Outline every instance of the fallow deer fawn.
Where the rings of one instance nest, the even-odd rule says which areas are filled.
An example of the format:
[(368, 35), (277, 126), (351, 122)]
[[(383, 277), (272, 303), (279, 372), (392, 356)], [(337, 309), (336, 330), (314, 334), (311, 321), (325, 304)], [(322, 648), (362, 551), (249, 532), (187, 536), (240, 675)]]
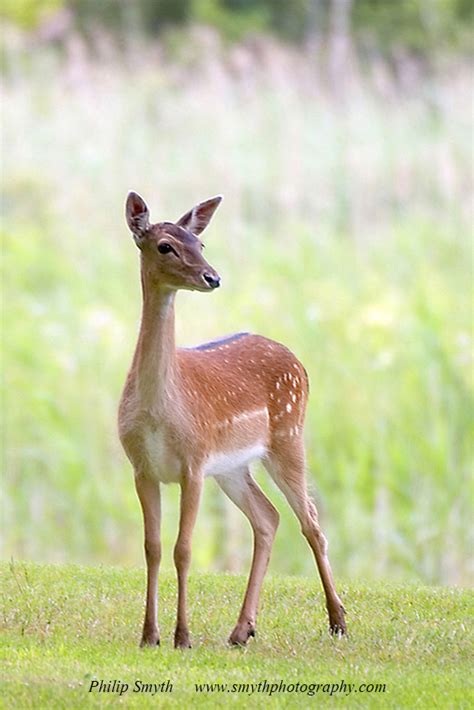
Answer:
[(130, 191), (126, 204), (126, 220), (141, 254), (142, 314), (138, 341), (119, 407), (119, 437), (135, 471), (135, 484), (143, 512), (147, 579), (146, 607), (141, 646), (158, 645), (160, 640), (157, 618), (157, 580), (161, 554), (160, 535), (160, 483), (177, 482), (181, 488), (179, 533), (174, 551), (178, 582), (178, 606), (174, 642), (177, 649), (190, 647), (187, 613), (187, 580), (191, 554), (191, 541), (204, 479), (210, 475), (248, 518), (254, 532), (254, 546), (249, 581), (238, 620), (228, 642), (243, 645), (254, 635), (259, 596), (279, 519), (278, 512), (251, 476), (248, 466), (252, 460), (260, 459), (286, 497), (313, 552), (325, 592), (331, 633), (345, 633), (344, 610), (334, 585), (327, 554), (327, 542), (319, 526), (316, 508), (309, 498), (306, 485), (303, 428), (309, 381), (304, 367), (286, 347), (262, 336), (241, 333), (193, 348), (175, 348), (174, 302), (177, 289), (211, 292), (221, 284), (219, 276), (203, 257), (200, 236), (222, 199), (219, 195), (197, 205), (175, 222), (150, 223), (148, 207), (139, 195)]

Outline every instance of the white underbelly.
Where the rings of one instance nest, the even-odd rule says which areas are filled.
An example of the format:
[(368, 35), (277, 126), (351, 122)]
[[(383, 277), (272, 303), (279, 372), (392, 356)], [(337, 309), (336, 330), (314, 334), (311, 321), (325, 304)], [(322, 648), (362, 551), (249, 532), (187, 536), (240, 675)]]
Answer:
[[(226, 426), (225, 444), (221, 439), (222, 450), (212, 451), (205, 457), (202, 467), (202, 474), (206, 477), (229, 475), (246, 467), (254, 460), (263, 458), (267, 452), (266, 443), (268, 439), (268, 410), (264, 408), (253, 412), (244, 412), (233, 417)], [(142, 434), (143, 455), (146, 459), (147, 467), (157, 480), (164, 483), (179, 482), (182, 476), (182, 459), (177, 455), (169, 441), (166, 430), (159, 427), (149, 426)], [(249, 435), (249, 427), (252, 431)]]
[(256, 459), (260, 459), (266, 455), (266, 448), (263, 444), (257, 443), (253, 445), (243, 448), (233, 450), (214, 452), (209, 455), (204, 465), (204, 476), (209, 477), (223, 475), (229, 475), (236, 471), (240, 470)]

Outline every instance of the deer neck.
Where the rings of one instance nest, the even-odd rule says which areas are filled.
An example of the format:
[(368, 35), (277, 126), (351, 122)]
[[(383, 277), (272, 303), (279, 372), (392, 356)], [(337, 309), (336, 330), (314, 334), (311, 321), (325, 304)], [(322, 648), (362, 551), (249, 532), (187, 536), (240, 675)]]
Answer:
[(173, 390), (175, 381), (176, 363), (174, 303), (176, 292), (150, 285), (142, 270), (142, 288), (143, 300), (140, 330), (132, 367), (135, 374), (135, 382), (141, 407), (159, 415), (163, 413), (168, 402), (173, 401)]

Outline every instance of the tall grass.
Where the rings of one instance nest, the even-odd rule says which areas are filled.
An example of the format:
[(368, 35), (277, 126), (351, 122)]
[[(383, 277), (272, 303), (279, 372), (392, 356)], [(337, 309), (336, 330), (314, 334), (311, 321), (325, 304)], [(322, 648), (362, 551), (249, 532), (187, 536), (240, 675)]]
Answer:
[[(222, 191), (226, 198), (206, 238), (207, 256), (223, 276), (223, 288), (212, 296), (181, 294), (178, 305), (178, 343), (190, 344), (240, 329), (254, 330), (288, 344), (306, 364), (312, 384), (306, 437), (309, 473), (338, 574), (409, 576), (431, 581), (465, 582), (469, 574), (470, 417), (472, 413), (470, 201), (471, 169), (469, 111), (470, 79), (467, 67), (417, 80), (408, 69), (402, 89), (378, 60), (363, 74), (355, 69), (333, 87), (316, 52), (296, 53), (268, 44), (225, 51), (206, 33), (171, 63), (162, 52), (130, 45), (121, 57), (105, 44), (94, 59), (75, 38), (62, 58), (40, 48), (29, 58), (20, 50), (8, 51), (3, 89), (4, 289), (5, 553), (48, 560), (141, 560), (141, 523), (130, 470), (118, 443), (115, 426), (116, 406), (133, 349), (140, 306), (138, 259), (123, 221), (123, 198), (130, 187), (147, 197), (155, 219), (172, 219), (206, 196)], [(250, 542), (246, 524), (209, 483), (195, 537), (195, 565), (241, 569), (249, 558)], [(289, 572), (309, 571), (313, 565), (288, 508), (260, 471), (256, 474), (283, 514), (272, 569)], [(167, 563), (177, 523), (177, 490), (165, 488), (164, 537)]]

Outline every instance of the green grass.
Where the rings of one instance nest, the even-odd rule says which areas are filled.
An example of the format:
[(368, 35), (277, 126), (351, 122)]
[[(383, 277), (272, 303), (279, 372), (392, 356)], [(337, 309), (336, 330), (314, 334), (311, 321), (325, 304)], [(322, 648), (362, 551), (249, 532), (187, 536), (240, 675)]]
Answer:
[[(225, 641), (235, 621), (245, 584), (244, 577), (225, 574), (191, 574), (189, 591), (194, 649), (185, 653), (172, 649), (175, 602), (175, 577), (165, 573), (160, 579), (160, 622), (163, 642), (159, 649), (138, 650), (143, 600), (143, 571), (134, 569), (42, 565), (30, 563), (1, 564), (2, 624), (2, 707), (38, 708), (127, 707), (215, 707), (231, 705), (258, 707), (307, 707), (311, 704), (333, 706), (335, 701), (349, 708), (471, 708), (470, 681), (474, 600), (472, 592), (455, 588), (439, 588), (416, 585), (359, 584), (339, 585), (348, 614), (349, 636), (334, 640), (328, 635), (322, 595), (316, 578), (269, 576), (264, 585), (257, 636), (246, 649), (229, 649)], [(268, 694), (195, 693), (195, 683), (256, 684), (262, 681), (323, 685), (313, 698), (305, 693), (275, 693), (269, 702)], [(173, 682), (173, 693), (152, 698), (129, 691), (121, 697), (87, 692), (93, 679), (117, 679), (132, 686), (137, 679), (145, 683)], [(340, 684), (342, 680), (359, 688), (361, 684), (386, 684), (385, 693), (327, 693), (328, 684)]]

